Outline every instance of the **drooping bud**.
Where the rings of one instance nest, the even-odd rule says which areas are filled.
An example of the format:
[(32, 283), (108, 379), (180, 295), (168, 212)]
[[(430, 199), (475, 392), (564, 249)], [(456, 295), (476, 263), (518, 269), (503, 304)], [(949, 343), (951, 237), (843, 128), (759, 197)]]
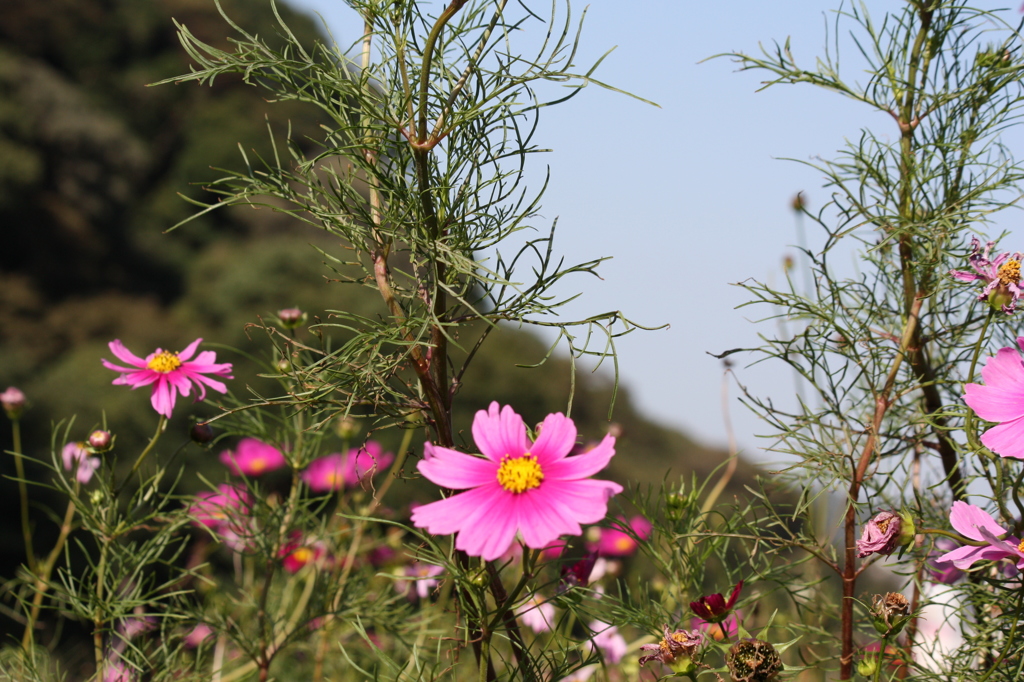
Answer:
[(336, 419), (335, 424), (335, 429), (338, 436), (345, 441), (350, 441), (359, 434), (360, 429), (357, 420), (347, 416)]
[(911, 605), (903, 594), (890, 592), (883, 595), (874, 595), (872, 602), (871, 613), (873, 617), (873, 624), (877, 632), (884, 637), (889, 638), (899, 634), (910, 619), (911, 615)]
[(734, 682), (772, 682), (783, 668), (781, 657), (772, 644), (764, 641), (752, 638), (747, 638), (739, 641), (729, 649), (726, 662), (730, 672), (731, 677)]
[(299, 326), (305, 322), (307, 318), (307, 314), (298, 308), (286, 308), (278, 311), (277, 315), (281, 326), (287, 329), (293, 329)]
[(110, 432), (105, 430), (94, 430), (88, 438), (87, 442), (92, 451), (99, 453), (109, 451), (113, 446), (114, 438)]
[(9, 419), (14, 420), (18, 420), (23, 412), (26, 400), (26, 396), (22, 391), (15, 387), (11, 386), (0, 394), (0, 402)]
[(197, 422), (190, 428), (190, 437), (193, 442), (200, 445), (206, 445), (213, 441), (215, 437), (215, 433), (213, 428), (209, 424), (201, 422)]

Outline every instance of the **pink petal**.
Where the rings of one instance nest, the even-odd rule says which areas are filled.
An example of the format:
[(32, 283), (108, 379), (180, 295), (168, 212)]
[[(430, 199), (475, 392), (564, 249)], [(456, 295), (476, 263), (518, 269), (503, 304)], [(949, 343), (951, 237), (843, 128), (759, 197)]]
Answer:
[(1005, 422), (989, 429), (982, 435), (981, 440), (982, 444), (1003, 457), (1018, 459), (1024, 459), (1024, 417)]
[(205, 398), (205, 390), (203, 389), (203, 385), (207, 386), (216, 391), (223, 394), (227, 392), (226, 386), (223, 382), (216, 380), (204, 375), (188, 373), (186, 375), (197, 384), (201, 392), (200, 399)]
[(534, 549), (543, 549), (563, 535), (582, 535), (582, 530), (571, 511), (543, 486), (518, 495), (518, 527), (526, 545)]
[(998, 387), (1019, 391), (1021, 383), (1024, 382), (1024, 364), (1018, 351), (1011, 347), (1005, 347), (998, 350), (995, 356), (989, 357), (981, 371), (984, 382), (989, 386)]
[(167, 381), (158, 381), (154, 387), (151, 397), (151, 404), (156, 412), (170, 419), (176, 400), (176, 394), (171, 384)]
[(137, 368), (142, 368), (146, 367), (146, 361), (130, 352), (122, 343), (120, 340), (116, 340), (109, 342), (108, 346), (111, 351), (118, 359), (131, 365)]
[(424, 447), (425, 454), (424, 459), (419, 462), (417, 469), (430, 481), (440, 486), (455, 489), (474, 488), (489, 483), (496, 482), (497, 468), (494, 461), (468, 455), (446, 448), (426, 443)]
[(195, 352), (198, 346), (202, 342), (202, 338), (197, 338), (197, 339), (180, 352), (177, 355), (178, 359), (184, 362), (190, 360)]
[(530, 451), (537, 459), (543, 469), (551, 463), (565, 458), (575, 446), (577, 431), (573, 421), (560, 413), (554, 413), (547, 416), (541, 426), (539, 435)]
[(939, 556), (935, 561), (942, 561), (951, 563), (957, 568), (963, 570), (969, 569), (975, 562), (983, 560), (998, 560), (1008, 556), (1006, 552), (1001, 551), (997, 548), (991, 546), (979, 547), (966, 545)]
[(520, 416), (514, 412), (510, 406), (499, 408), (498, 402), (492, 402), (487, 411), (481, 410), (476, 413), (472, 427), (474, 440), (481, 453), (493, 461), (498, 462), (506, 455), (516, 458), (529, 451), (529, 443), (524, 422)]
[(950, 511), (950, 523), (955, 530), (966, 537), (976, 541), (986, 540), (979, 529), (983, 528), (993, 535), (1000, 535), (1008, 532), (995, 521), (992, 516), (977, 506), (961, 501), (954, 501)]
[(565, 458), (544, 466), (543, 471), (546, 480), (576, 480), (586, 478), (595, 474), (605, 468), (615, 453), (614, 447), (615, 439), (612, 435), (606, 435), (602, 441), (594, 448), (584, 454)]
[(519, 502), (514, 495), (506, 493), (502, 490), (504, 494), (492, 496), (489, 506), (481, 506), (476, 516), (468, 520), (466, 525), (456, 538), (456, 548), (464, 551), (471, 556), (479, 556), (488, 561), (497, 559), (507, 552), (514, 541), (518, 528), (516, 508)]
[(610, 481), (587, 479), (583, 480), (545, 480), (538, 490), (542, 490), (565, 509), (567, 514), (576, 522), (582, 524), (597, 523), (606, 517), (609, 498), (623, 491), (622, 486)]
[(169, 383), (180, 392), (183, 397), (187, 397), (191, 390), (192, 385), (188, 378), (179, 371), (173, 371), (165, 374), (164, 373), (165, 381)]
[(417, 527), (427, 529), (431, 534), (440, 535), (452, 534), (461, 530), (467, 519), (484, 504), (490, 501), (495, 495), (495, 489), (504, 492), (495, 482), (494, 486), (488, 486), (472, 489), (435, 502), (419, 506), (412, 510), (411, 521)]
[(127, 385), (136, 388), (149, 385), (159, 381), (162, 375), (160, 373), (150, 370), (131, 370), (131, 373), (122, 374), (111, 383), (118, 385)]
[(983, 419), (992, 422), (1004, 422), (1016, 419), (1024, 416), (1024, 382), (1015, 390), (1008, 390), (1007, 388), (989, 385), (969, 384), (965, 387), (964, 401)]
[(980, 275), (962, 271), (952, 270), (949, 274), (954, 278), (960, 281), (969, 282), (985, 278)]

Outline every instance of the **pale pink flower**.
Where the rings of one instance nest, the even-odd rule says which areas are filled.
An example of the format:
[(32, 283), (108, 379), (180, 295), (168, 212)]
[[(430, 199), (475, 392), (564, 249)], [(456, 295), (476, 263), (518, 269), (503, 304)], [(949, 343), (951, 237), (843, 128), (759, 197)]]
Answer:
[(515, 608), (515, 612), (520, 623), (538, 633), (548, 632), (552, 630), (555, 617), (555, 606), (540, 595), (535, 595)]
[[(1024, 570), (1024, 543), (1018, 538), (1008, 535), (1009, 531), (998, 524), (993, 517), (979, 507), (960, 501), (954, 501), (950, 513), (950, 523), (955, 530), (969, 539), (989, 543), (983, 546), (965, 545), (937, 557), (937, 561), (951, 563), (957, 568), (964, 570), (969, 569), (976, 561), (987, 560), (997, 561), (1008, 557), (1014, 564), (1018, 571)], [(1007, 535), (1002, 539), (998, 538), (1002, 535)]]
[(604, 658), (605, 663), (613, 665), (619, 663), (629, 648), (627, 643), (616, 627), (598, 620), (593, 620), (588, 627), (595, 633), (590, 641), (592, 649), (599, 650)]
[(231, 380), (231, 363), (216, 364), (216, 354), (212, 351), (203, 351), (193, 360), (193, 356), (202, 340), (198, 338), (179, 353), (158, 349), (144, 359), (133, 355), (118, 339), (109, 343), (110, 350), (119, 359), (131, 367), (122, 367), (103, 359), (102, 363), (107, 368), (122, 374), (111, 383), (118, 385), (127, 385), (133, 389), (143, 386), (153, 385), (151, 404), (157, 413), (169, 418), (176, 402), (176, 392), (187, 398), (194, 383), (197, 389), (196, 401), (204, 399), (206, 386), (221, 393), (226, 393), (226, 386), (221, 382), (204, 375), (212, 374)]
[(76, 479), (83, 484), (88, 483), (96, 470), (100, 465), (100, 458), (91, 456), (85, 442), (69, 442), (62, 448), (62, 459), (65, 470), (75, 471)]
[(328, 492), (357, 486), (365, 479), (390, 465), (394, 458), (393, 454), (389, 452), (385, 453), (379, 443), (370, 441), (358, 449), (350, 449), (343, 453), (333, 453), (314, 460), (302, 474), (302, 478), (313, 492)]
[[(981, 437), (982, 444), (1003, 457), (1024, 459), (1024, 364), (1019, 353), (1012, 347), (1005, 347), (998, 350), (996, 355), (988, 358), (981, 373), (986, 384), (967, 383), (964, 399), (968, 406), (982, 419), (1000, 424), (987, 430)], [(1016, 340), (1020, 347), (1024, 350), (1024, 336)]]
[(588, 548), (602, 556), (627, 556), (635, 552), (638, 547), (637, 539), (646, 540), (650, 535), (653, 526), (645, 517), (637, 515), (628, 520), (621, 516), (611, 523), (611, 528), (599, 528), (599, 539)]
[(221, 453), (219, 459), (234, 475), (256, 476), (287, 466), (287, 461), (279, 449), (254, 438), (242, 438), (233, 452), (228, 450)]
[[(438, 577), (445, 571), (442, 566), (417, 561), (404, 569), (404, 575), (414, 579), (410, 581), (396, 582), (396, 589), (400, 592), (407, 592), (411, 599), (413, 590), (419, 599), (427, 599), (432, 591), (441, 583)], [(414, 583), (414, 587), (409, 582)]]
[(251, 525), (250, 512), (253, 500), (247, 490), (234, 485), (220, 484), (217, 492), (205, 491), (197, 494), (188, 511), (193, 518), (193, 523), (207, 528), (219, 536), (231, 549), (242, 550), (247, 543), (245, 538), (251, 534)]
[(417, 507), (411, 516), (414, 525), (436, 535), (457, 534), (455, 548), (491, 561), (502, 555), (514, 541), (518, 532), (527, 547), (542, 550), (562, 535), (581, 535), (581, 524), (598, 522), (606, 516), (609, 497), (622, 491), (622, 487), (613, 482), (587, 478), (605, 467), (614, 454), (614, 437), (608, 436), (594, 449), (583, 455), (568, 457), (575, 445), (577, 430), (572, 420), (559, 413), (548, 415), (540, 427), (536, 441), (530, 442), (523, 419), (508, 406), (502, 408), (494, 401), (487, 410), (476, 413), (472, 429), (474, 440), (484, 457), (476, 457), (428, 443), (418, 469), (426, 478), (443, 487), (466, 491), (436, 502)]
[(11, 386), (0, 394), (0, 403), (10, 419), (18, 419), (23, 411), (26, 400), (26, 396), (22, 391), (15, 387)]
[(972, 252), (969, 258), (969, 263), (974, 272), (951, 270), (949, 274), (959, 281), (969, 282), (981, 280), (986, 283), (978, 296), (978, 300), (987, 300), (992, 307), (1007, 314), (1013, 314), (1016, 304), (1022, 293), (1020, 287), (1020, 273), (1022, 254), (1005, 252), (990, 260), (990, 254), (995, 242), (988, 242), (982, 252), (980, 241), (976, 237), (972, 237)]

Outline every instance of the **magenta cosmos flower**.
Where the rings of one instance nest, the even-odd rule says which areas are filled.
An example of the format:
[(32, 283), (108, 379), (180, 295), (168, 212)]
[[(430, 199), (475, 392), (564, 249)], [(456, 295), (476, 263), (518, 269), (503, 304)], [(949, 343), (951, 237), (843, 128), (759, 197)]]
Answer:
[(107, 368), (122, 374), (111, 383), (118, 385), (126, 385), (134, 389), (142, 386), (153, 385), (151, 403), (157, 413), (169, 418), (176, 402), (176, 390), (185, 398), (189, 395), (193, 382), (197, 388), (197, 400), (204, 399), (206, 386), (221, 393), (226, 393), (226, 386), (221, 382), (204, 375), (212, 374), (231, 380), (232, 363), (216, 364), (216, 354), (212, 351), (204, 351), (192, 359), (202, 339), (198, 338), (179, 353), (158, 349), (143, 359), (134, 355), (118, 339), (109, 343), (110, 350), (119, 359), (131, 367), (121, 367), (103, 359), (102, 363)]
[(350, 449), (343, 453), (333, 453), (314, 460), (303, 473), (302, 478), (313, 492), (328, 492), (356, 486), (364, 479), (389, 466), (395, 457), (392, 453), (384, 453), (380, 444), (370, 441), (357, 450)]
[(234, 451), (227, 450), (220, 454), (219, 459), (234, 475), (257, 476), (287, 466), (287, 461), (280, 450), (255, 438), (243, 438), (238, 444)]
[[(981, 372), (985, 385), (971, 383), (966, 385), (964, 399), (968, 406), (982, 419), (1000, 424), (987, 430), (981, 437), (982, 444), (1003, 457), (1024, 459), (1024, 364), (1019, 353), (1012, 347), (1000, 348), (995, 356), (988, 358)], [(1024, 350), (1024, 336), (1016, 340), (1020, 347)]]
[[(957, 500), (952, 505), (949, 518), (952, 526), (959, 533), (972, 540), (987, 543), (983, 546), (965, 545), (937, 557), (937, 562), (950, 562), (957, 568), (964, 570), (969, 569), (976, 561), (1009, 559), (1015, 564), (1018, 570), (1024, 570), (1024, 543), (1017, 538), (1007, 535), (1009, 531), (998, 524), (993, 517), (979, 507)], [(1002, 539), (998, 538), (1003, 535), (1007, 536)]]
[(605, 517), (609, 498), (623, 489), (614, 482), (587, 478), (605, 467), (614, 454), (614, 437), (608, 436), (595, 448), (582, 455), (568, 457), (575, 445), (577, 430), (572, 420), (559, 413), (548, 415), (540, 426), (537, 439), (531, 443), (523, 419), (508, 406), (502, 408), (494, 401), (487, 411), (477, 411), (472, 427), (473, 439), (484, 457), (476, 457), (428, 443), (418, 469), (427, 479), (443, 487), (466, 491), (442, 500), (417, 507), (411, 515), (414, 525), (436, 535), (457, 533), (456, 548), (487, 560), (497, 559), (511, 546), (518, 532), (526, 546), (542, 550), (562, 535), (581, 535), (581, 524), (596, 523)]
[(637, 550), (638, 546), (637, 540), (646, 540), (650, 535), (653, 525), (644, 517), (639, 515), (627, 520), (621, 516), (611, 524), (611, 528), (602, 528), (597, 542), (588, 545), (588, 549), (597, 552), (599, 556), (628, 556)]
[(982, 252), (978, 237), (972, 237), (972, 252), (968, 261), (974, 273), (955, 270), (950, 271), (950, 275), (957, 280), (967, 282), (984, 281), (985, 285), (978, 296), (978, 300), (987, 300), (993, 308), (1011, 315), (1021, 294), (1020, 283), (1021, 254), (1005, 252), (999, 255), (994, 259), (990, 259), (990, 253), (994, 243), (989, 241)]

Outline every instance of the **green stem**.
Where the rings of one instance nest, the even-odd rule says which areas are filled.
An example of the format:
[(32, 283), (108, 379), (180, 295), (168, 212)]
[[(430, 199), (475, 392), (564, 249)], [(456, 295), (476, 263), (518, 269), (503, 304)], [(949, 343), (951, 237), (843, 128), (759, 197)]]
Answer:
[(988, 679), (1005, 658), (1014, 642), (1018, 624), (1020, 621), (1020, 613), (1022, 605), (1024, 605), (1024, 588), (1019, 588), (1016, 608), (1013, 617), (1013, 622), (1011, 629), (1004, 646), (996, 660), (977, 682), (986, 682)]
[(21, 522), (21, 526), (27, 561), (30, 572), (37, 573), (38, 567), (33, 548), (32, 538), (29, 515), (27, 486), (24, 468), (19, 419), (15, 418), (12, 421), (13, 443), (13, 451), (19, 490)]
[(888, 636), (881, 638), (877, 662), (873, 677), (873, 682), (880, 682), (881, 678), (881, 672), (885, 663), (885, 654), (888, 644)]
[(161, 415), (158, 421), (156, 431), (145, 448), (137, 458), (128, 474), (122, 483), (114, 490), (113, 497), (115, 500), (123, 490), (124, 487), (140, 467), (142, 463), (152, 450), (166, 427), (167, 419), (165, 416)]
[(25, 630), (22, 639), (22, 648), (28, 651), (33, 642), (34, 630), (49, 583), (52, 571), (72, 529), (72, 524), (76, 508), (74, 501), (69, 501), (58, 539), (36, 577), (35, 592)]

